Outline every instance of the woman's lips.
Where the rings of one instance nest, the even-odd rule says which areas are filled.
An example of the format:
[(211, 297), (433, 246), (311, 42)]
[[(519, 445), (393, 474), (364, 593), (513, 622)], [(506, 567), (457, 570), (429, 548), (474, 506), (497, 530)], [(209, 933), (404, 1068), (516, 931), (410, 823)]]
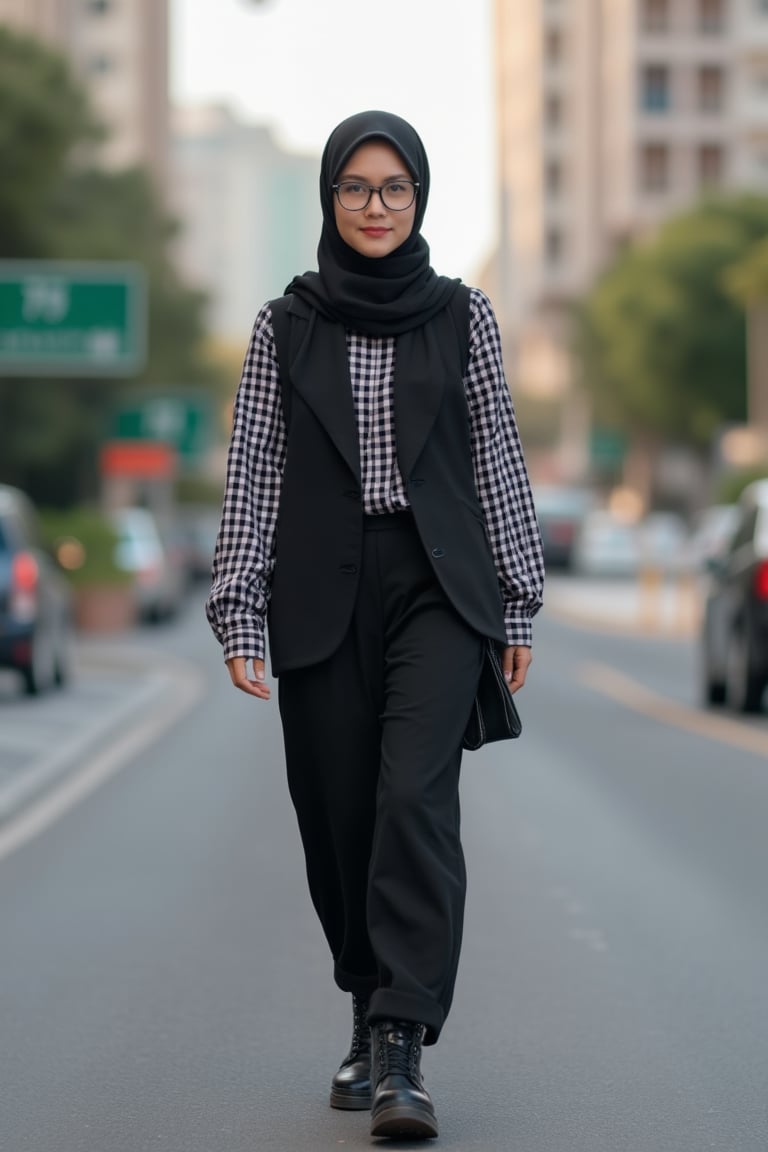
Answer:
[(362, 230), (365, 235), (376, 238), (388, 235), (389, 229), (385, 228), (380, 228), (370, 227), (362, 229)]

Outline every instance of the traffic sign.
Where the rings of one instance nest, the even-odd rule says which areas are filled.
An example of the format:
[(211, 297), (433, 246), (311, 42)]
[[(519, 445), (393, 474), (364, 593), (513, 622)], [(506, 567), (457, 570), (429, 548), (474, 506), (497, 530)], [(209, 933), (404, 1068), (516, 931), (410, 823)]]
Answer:
[(107, 262), (33, 261), (0, 261), (0, 375), (121, 376), (136, 374), (143, 366), (146, 354), (146, 284), (143, 270), (138, 264)]
[(186, 462), (204, 456), (209, 446), (211, 427), (210, 400), (206, 395), (165, 392), (137, 398), (115, 413), (112, 433), (115, 439), (158, 441), (170, 444)]

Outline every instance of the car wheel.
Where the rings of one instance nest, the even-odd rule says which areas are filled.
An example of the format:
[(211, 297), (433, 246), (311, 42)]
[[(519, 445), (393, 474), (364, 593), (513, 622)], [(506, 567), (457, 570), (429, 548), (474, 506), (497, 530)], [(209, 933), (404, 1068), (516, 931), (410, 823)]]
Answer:
[(726, 668), (726, 700), (729, 707), (738, 712), (747, 713), (754, 713), (761, 711), (764, 688), (764, 680), (754, 672), (751, 663), (748, 639), (741, 631), (734, 631), (731, 637), (727, 655)]
[(73, 658), (71, 637), (68, 629), (64, 629), (60, 635), (58, 641), (54, 664), (54, 682), (57, 687), (63, 687), (70, 683), (72, 676), (72, 668)]
[(725, 703), (726, 695), (726, 686), (724, 680), (716, 678), (713, 672), (709, 649), (709, 643), (705, 633), (700, 647), (699, 662), (700, 699), (705, 707), (721, 705)]
[(19, 669), (22, 675), (25, 694), (31, 696), (37, 695), (51, 688), (55, 681), (55, 665), (56, 659), (54, 646), (49, 637), (38, 634), (34, 635), (32, 641), (30, 662)]

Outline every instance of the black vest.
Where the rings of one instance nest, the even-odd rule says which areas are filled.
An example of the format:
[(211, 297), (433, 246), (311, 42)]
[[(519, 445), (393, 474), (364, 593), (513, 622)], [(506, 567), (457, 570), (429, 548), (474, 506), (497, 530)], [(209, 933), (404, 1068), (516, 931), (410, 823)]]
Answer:
[[(292, 296), (271, 303), (287, 430), (287, 450), (278, 511), (275, 560), (268, 615), (271, 663), (274, 674), (318, 663), (333, 654), (348, 629), (356, 596), (361, 562), (363, 520), (358, 439), (353, 399), (347, 383), (324, 378), (312, 395), (303, 395), (289, 378), (290, 348), (298, 346), (310, 313), (305, 303)], [(506, 645), (502, 600), (473, 474), (468, 407), (463, 385), (455, 370), (456, 357), (467, 350), (469, 289), (460, 286), (451, 303), (429, 323), (438, 326), (438, 344), (455, 367), (417, 396), (395, 393), (394, 402), (398, 461), (416, 526), (439, 582), (455, 609), (476, 632)]]

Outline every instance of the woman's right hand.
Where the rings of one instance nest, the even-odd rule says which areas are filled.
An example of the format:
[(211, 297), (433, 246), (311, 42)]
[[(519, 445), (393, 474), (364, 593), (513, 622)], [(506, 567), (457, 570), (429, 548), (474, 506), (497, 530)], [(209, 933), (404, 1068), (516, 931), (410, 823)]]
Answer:
[(253, 666), (254, 680), (248, 677), (247, 665), (249, 661), (243, 657), (234, 657), (227, 660), (226, 663), (233, 685), (240, 690), (259, 699), (268, 700), (270, 696), (270, 689), (265, 680), (265, 664), (263, 660), (253, 659), (251, 662)]

